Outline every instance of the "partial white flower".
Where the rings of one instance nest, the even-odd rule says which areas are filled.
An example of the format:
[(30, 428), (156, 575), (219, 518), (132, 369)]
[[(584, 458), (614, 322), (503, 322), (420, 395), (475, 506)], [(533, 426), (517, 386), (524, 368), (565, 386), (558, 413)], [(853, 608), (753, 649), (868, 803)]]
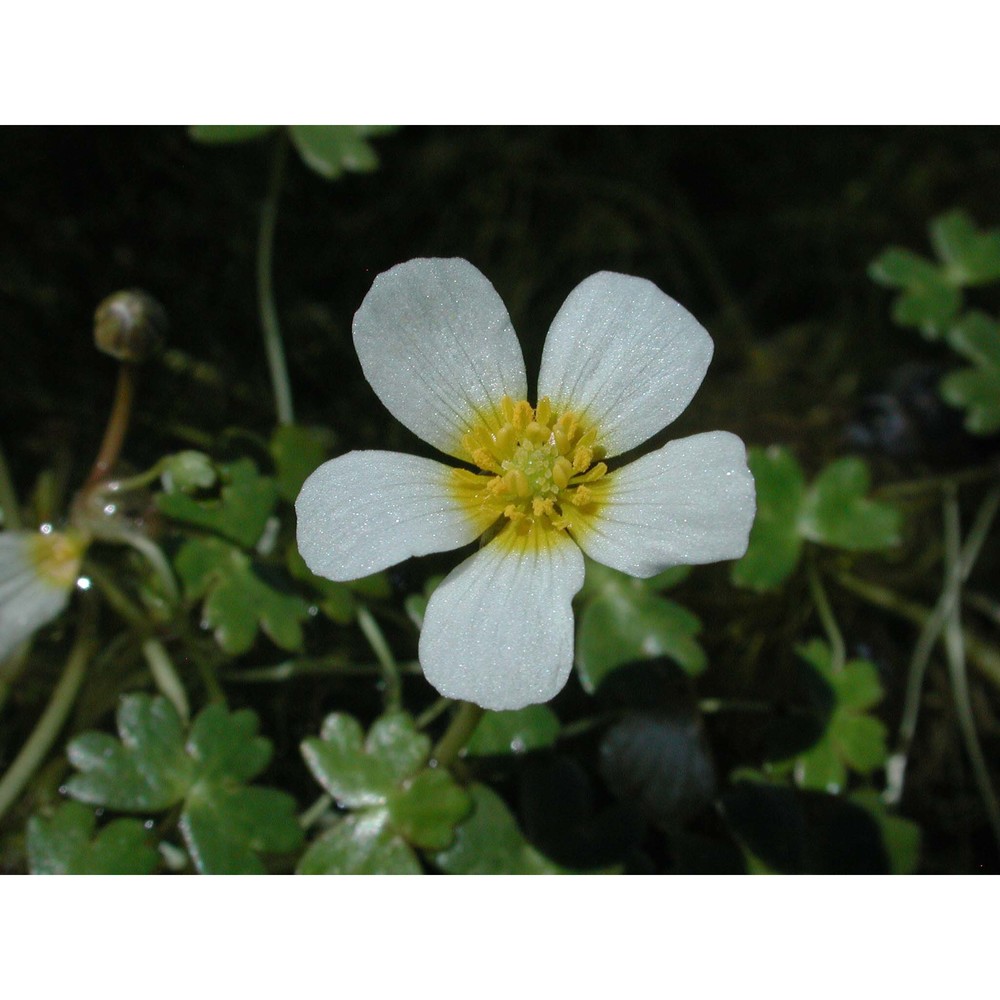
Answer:
[(462, 259), (417, 259), (378, 276), (354, 319), (354, 340), (365, 376), (386, 407), (417, 436), (468, 465), (464, 469), (393, 452), (355, 451), (324, 464), (307, 479), (297, 500), (299, 550), (313, 572), (339, 582), (370, 574), (411, 556), (449, 550), (481, 538), (481, 547), (447, 576), (428, 602), (418, 652), (426, 678), (444, 695), (502, 711), (548, 700), (563, 687), (573, 663), (572, 599), (584, 582), (584, 555), (635, 576), (649, 577), (671, 566), (739, 558), (745, 551), (755, 512), (754, 486), (741, 439), (722, 431), (681, 438), (615, 471), (604, 462), (647, 440), (682, 413), (702, 382), (714, 349), (710, 336), (689, 312), (647, 280), (603, 271), (585, 280), (571, 293), (552, 324), (543, 350), (536, 407), (528, 403), (524, 361), (506, 309), (487, 278)]
[(77, 578), (86, 542), (76, 532), (58, 532), (51, 529), (47, 531), (0, 531), (0, 662), (7, 657), (39, 628), (57, 617), (66, 605)]

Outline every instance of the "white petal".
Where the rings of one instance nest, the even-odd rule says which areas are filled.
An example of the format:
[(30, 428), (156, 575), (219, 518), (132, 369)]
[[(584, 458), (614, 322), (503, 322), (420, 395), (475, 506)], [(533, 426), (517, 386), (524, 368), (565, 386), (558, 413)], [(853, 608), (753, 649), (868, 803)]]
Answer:
[(484, 530), (461, 507), (450, 484), (454, 470), (436, 461), (404, 454), (379, 451), (354, 451), (321, 465), (305, 482), (296, 501), (298, 548), (312, 572), (332, 580), (345, 581), (360, 578), (413, 556), (449, 550), (473, 541)]
[(597, 513), (574, 527), (574, 535), (583, 550), (594, 560), (637, 577), (650, 577), (668, 567), (681, 564), (699, 564), (738, 558), (744, 554), (756, 508), (754, 481), (746, 463), (744, 442), (730, 432), (716, 431), (676, 440), (608, 475), (599, 488), (602, 504)]
[(354, 318), (354, 341), (365, 376), (388, 410), (414, 433), (443, 452), (462, 458), (460, 439), (478, 419), (492, 427), (497, 424), (500, 401), (505, 394), (517, 400), (527, 397), (526, 378), (522, 353), (505, 306), (490, 282), (468, 261), (456, 259), (413, 259), (379, 275)]
[(566, 536), (550, 541), (531, 538), (514, 549), (502, 535), (453, 570), (433, 593), (427, 607), (419, 645), (419, 659), (427, 680), (444, 696), (473, 702), (490, 710), (509, 710), (547, 701), (562, 689), (570, 672), (573, 656), (573, 628), (572, 599), (584, 581), (583, 557), (578, 547)]
[(701, 384), (713, 354), (713, 343), (708, 333), (687, 310), (648, 280), (602, 271), (586, 279), (571, 292), (551, 325), (544, 347), (538, 386), (538, 398), (549, 397), (556, 411), (573, 410), (598, 429), (598, 441), (609, 456), (624, 452), (643, 442), (675, 419), (687, 406)]
[(43, 579), (29, 554), (29, 546), (34, 537), (34, 532), (0, 532), (0, 663), (39, 628), (55, 618), (67, 604), (72, 587), (57, 586)]

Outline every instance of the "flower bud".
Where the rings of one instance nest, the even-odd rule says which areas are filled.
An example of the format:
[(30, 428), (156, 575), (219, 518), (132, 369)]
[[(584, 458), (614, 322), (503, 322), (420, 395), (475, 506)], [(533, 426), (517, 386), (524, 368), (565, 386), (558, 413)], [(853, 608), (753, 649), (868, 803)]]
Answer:
[(95, 311), (94, 326), (95, 344), (99, 350), (121, 361), (138, 363), (144, 361), (162, 346), (168, 324), (165, 310), (154, 298), (139, 289), (115, 292), (103, 300)]

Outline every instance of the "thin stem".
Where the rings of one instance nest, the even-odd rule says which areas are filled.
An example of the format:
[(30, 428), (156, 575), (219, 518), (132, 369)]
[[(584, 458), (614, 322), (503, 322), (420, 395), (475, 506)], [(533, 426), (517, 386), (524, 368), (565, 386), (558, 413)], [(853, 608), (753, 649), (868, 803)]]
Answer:
[(402, 696), (399, 670), (391, 650), (378, 624), (366, 607), (360, 605), (357, 612), (357, 621), (372, 649), (382, 669), (383, 685), (383, 697), (387, 711), (397, 711), (402, 705)]
[(432, 752), (432, 764), (442, 767), (451, 767), (471, 738), (484, 713), (484, 709), (470, 702), (461, 702), (459, 708), (446, 731)]
[(19, 503), (3, 450), (0, 445), (0, 509), (3, 513), (4, 525), (11, 530), (19, 530), (22, 526)]
[(294, 423), (292, 396), (279, 321), (273, 293), (273, 250), (279, 202), (288, 150), (287, 139), (282, 131), (277, 140), (268, 195), (262, 210), (258, 241), (257, 268), (258, 303), (278, 422), (284, 424)]
[[(902, 597), (894, 591), (879, 585), (856, 578), (846, 573), (837, 573), (836, 580), (841, 586), (875, 606), (891, 612), (919, 627), (925, 626), (933, 613), (931, 609)], [(1000, 654), (994, 646), (979, 637), (970, 629), (966, 627), (965, 634), (966, 651), (970, 660), (977, 668), (985, 679), (1000, 691)]]
[(958, 502), (956, 488), (946, 490), (944, 515), (945, 525), (946, 559), (949, 567), (949, 574), (955, 581), (956, 597), (950, 604), (944, 635), (946, 659), (960, 731), (972, 766), (975, 783), (986, 807), (987, 814), (998, 848), (1000, 848), (1000, 803), (993, 788), (989, 772), (976, 729), (968, 685), (962, 627), (960, 594), (963, 575)]
[(95, 647), (94, 628), (94, 605), (88, 602), (85, 606), (78, 633), (61, 676), (43, 713), (18, 755), (0, 781), (0, 819), (4, 816), (9, 808), (15, 803), (32, 777), (45, 759), (66, 721), (82, 684), (87, 667)]
[(329, 810), (333, 803), (332, 798), (328, 795), (322, 793), (309, 808), (299, 815), (298, 820), (300, 826), (305, 830), (309, 829), (313, 825)]
[(419, 731), (424, 729), (450, 707), (453, 703), (450, 699), (444, 698), (439, 698), (415, 719), (415, 726)]
[(876, 497), (903, 497), (922, 494), (934, 490), (938, 490), (949, 485), (957, 486), (968, 485), (996, 479), (998, 470), (992, 466), (970, 468), (941, 476), (932, 476), (914, 480), (909, 480), (886, 484), (878, 488), (875, 492)]
[(114, 400), (105, 430), (103, 440), (84, 486), (85, 491), (104, 481), (117, 461), (124, 443), (130, 420), (135, 390), (136, 370), (134, 363), (121, 362), (119, 368)]
[[(1000, 499), (1000, 490), (993, 490), (981, 505), (965, 543), (959, 551), (959, 540), (954, 541), (955, 559), (947, 560), (944, 584), (934, 609), (924, 613), (921, 631), (915, 644), (907, 674), (907, 682), (896, 748), (887, 764), (887, 786), (884, 797), (889, 804), (897, 804), (902, 797), (906, 769), (918, 720), (924, 681), (934, 647), (940, 638), (950, 617), (960, 611), (961, 586), (971, 573), (995, 517)], [(954, 487), (946, 488), (945, 518), (946, 550), (949, 544), (949, 533), (955, 528), (951, 521), (957, 518), (957, 498)]]
[(173, 704), (182, 720), (186, 723), (190, 718), (190, 707), (184, 687), (166, 650), (160, 641), (154, 638), (149, 638), (142, 643), (142, 650), (151, 674), (160, 692)]
[(831, 648), (832, 671), (838, 674), (843, 668), (846, 661), (846, 649), (843, 637), (835, 618), (825, 590), (816, 569), (814, 561), (810, 558), (808, 570), (808, 578), (810, 590), (817, 612), (825, 632)]
[(101, 536), (109, 541), (119, 541), (130, 546), (143, 555), (162, 583), (167, 597), (172, 606), (178, 604), (180, 596), (175, 577), (167, 559), (160, 547), (147, 536), (141, 533), (125, 529), (120, 529), (111, 534)]

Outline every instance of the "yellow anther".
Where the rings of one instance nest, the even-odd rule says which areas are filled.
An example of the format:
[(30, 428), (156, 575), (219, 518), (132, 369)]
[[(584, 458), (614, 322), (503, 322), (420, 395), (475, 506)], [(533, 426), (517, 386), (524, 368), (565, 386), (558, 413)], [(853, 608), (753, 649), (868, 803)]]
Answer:
[(536, 414), (535, 418), (539, 423), (547, 426), (550, 422), (551, 416), (551, 403), (547, 396), (540, 399), (536, 408)]
[(564, 457), (560, 456), (555, 461), (552, 468), (552, 478), (556, 486), (560, 489), (565, 489), (574, 473), (574, 469), (572, 463)]
[(534, 410), (527, 401), (522, 400), (514, 404), (514, 411), (510, 421), (516, 431), (523, 432), (531, 422), (534, 416)]
[(525, 513), (518, 509), (516, 505), (510, 504), (505, 507), (503, 512), (504, 516), (513, 522), (516, 522), (525, 518), (526, 517)]
[(496, 473), (501, 473), (501, 467), (494, 457), (484, 448), (477, 448), (472, 453), (472, 460), (478, 467), (484, 470)]
[(591, 448), (578, 444), (573, 453), (572, 465), (575, 471), (579, 473), (585, 472), (591, 464), (593, 457), (593, 453)]
[(554, 513), (554, 500), (551, 498), (541, 498), (537, 496), (532, 499), (532, 511), (535, 517), (539, 518), (545, 515), (550, 515)]
[(589, 503), (592, 497), (591, 491), (585, 486), (581, 485), (574, 490), (572, 496), (571, 501), (575, 507), (582, 507)]
[(501, 400), (501, 407), (502, 413), (506, 421), (509, 422), (513, 420), (515, 409), (514, 401), (509, 396), (504, 395)]

